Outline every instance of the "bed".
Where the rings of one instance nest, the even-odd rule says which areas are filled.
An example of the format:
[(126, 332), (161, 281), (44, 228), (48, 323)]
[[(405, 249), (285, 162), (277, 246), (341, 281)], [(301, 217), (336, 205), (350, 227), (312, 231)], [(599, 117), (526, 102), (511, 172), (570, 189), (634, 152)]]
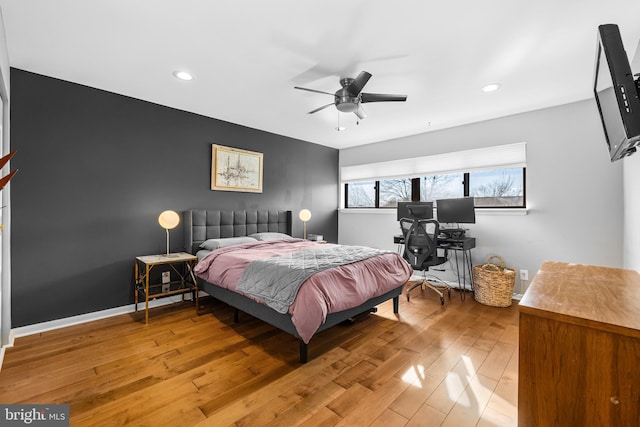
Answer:
[[(187, 210), (183, 214), (185, 249), (198, 257), (199, 261), (195, 269), (200, 289), (215, 298), (235, 308), (234, 321), (238, 322), (238, 312), (242, 311), (296, 337), (299, 341), (299, 356), (302, 363), (308, 362), (308, 345), (313, 335), (365, 312), (374, 311), (377, 305), (392, 299), (394, 314), (399, 312), (399, 297), (412, 272), (410, 267), (397, 253), (366, 248), (317, 243), (292, 237), (292, 211), (243, 211)], [(311, 270), (290, 272), (289, 266), (283, 267), (283, 263), (290, 263), (298, 267), (302, 258), (304, 266), (311, 265)], [(299, 283), (293, 292), (289, 287), (279, 286), (293, 276)], [(277, 301), (282, 289), (286, 289), (287, 302)], [(350, 282), (335, 286), (335, 282), (346, 277)], [(256, 290), (254, 285), (263, 281), (263, 289)], [(308, 262), (310, 252), (319, 258)], [(262, 292), (278, 293), (277, 298)], [(271, 272), (279, 272), (271, 277)]]

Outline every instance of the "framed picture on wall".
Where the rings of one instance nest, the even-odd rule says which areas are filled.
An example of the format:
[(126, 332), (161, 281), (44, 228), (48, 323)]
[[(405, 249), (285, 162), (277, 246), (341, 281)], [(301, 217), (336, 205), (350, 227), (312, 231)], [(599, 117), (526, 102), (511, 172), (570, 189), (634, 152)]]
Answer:
[(261, 193), (263, 182), (263, 153), (256, 152), (212, 144), (212, 162), (211, 185), (211, 190), (247, 192), (254, 192)]

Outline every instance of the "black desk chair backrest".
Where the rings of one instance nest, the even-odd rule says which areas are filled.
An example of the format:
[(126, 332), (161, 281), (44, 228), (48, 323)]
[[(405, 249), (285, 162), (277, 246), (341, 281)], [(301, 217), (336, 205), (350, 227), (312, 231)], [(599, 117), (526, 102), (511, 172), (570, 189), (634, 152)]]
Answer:
[[(426, 273), (430, 266), (440, 265), (447, 261), (445, 249), (445, 256), (441, 257), (437, 256), (439, 225), (438, 221), (433, 219), (401, 218), (400, 224), (404, 238), (404, 247), (403, 258), (408, 261), (412, 268), (415, 270), (423, 271), (425, 275), (423, 279), (412, 284), (406, 289), (407, 300), (410, 301), (410, 291), (416, 287), (429, 288), (439, 295), (441, 304), (444, 304), (444, 297), (443, 293), (426, 279)], [(446, 288), (450, 298), (450, 287), (445, 285)]]
[(408, 261), (414, 270), (427, 270), (431, 266), (442, 264), (446, 262), (446, 258), (437, 256), (437, 237), (439, 234), (439, 224), (437, 220), (433, 219), (421, 219), (401, 218), (400, 224), (404, 238), (404, 247), (403, 258)]

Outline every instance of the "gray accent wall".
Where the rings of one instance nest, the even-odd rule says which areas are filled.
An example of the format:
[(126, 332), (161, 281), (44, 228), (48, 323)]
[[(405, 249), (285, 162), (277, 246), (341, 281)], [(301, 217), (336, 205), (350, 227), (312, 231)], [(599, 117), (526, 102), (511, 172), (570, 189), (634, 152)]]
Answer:
[[(302, 237), (302, 224), (296, 217), (300, 209), (309, 208), (313, 215), (306, 228), (309, 233), (323, 234), (328, 241), (337, 241), (338, 150), (265, 132), (17, 69), (11, 69), (11, 120), (12, 148), (18, 152), (11, 163), (19, 171), (12, 181), (12, 328), (133, 304), (133, 270), (135, 256), (165, 252), (166, 236), (156, 219), (162, 210), (211, 209), (284, 209), (293, 211), (293, 235)], [(210, 191), (211, 147), (213, 143), (264, 153), (263, 193)], [(183, 251), (183, 230), (179, 228), (170, 232), (171, 251)]]

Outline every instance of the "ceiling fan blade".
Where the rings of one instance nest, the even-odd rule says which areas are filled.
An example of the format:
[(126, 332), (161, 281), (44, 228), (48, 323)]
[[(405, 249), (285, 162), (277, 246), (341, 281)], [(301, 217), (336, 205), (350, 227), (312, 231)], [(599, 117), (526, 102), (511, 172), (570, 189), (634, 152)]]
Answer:
[(304, 90), (307, 91), (324, 94), (335, 96), (335, 94), (321, 91), (313, 89), (306, 88), (295, 86), (294, 89)]
[(407, 97), (406, 95), (384, 94), (362, 93), (361, 96), (361, 102), (365, 103), (368, 102), (384, 102), (397, 101), (402, 102), (406, 101)]
[(330, 103), (330, 104), (325, 105), (313, 110), (308, 112), (307, 114), (312, 114), (330, 106), (334, 105), (334, 103)]
[(357, 109), (354, 112), (355, 115), (361, 120), (366, 118), (367, 116), (367, 114), (363, 107), (359, 104)]
[(368, 81), (372, 76), (371, 74), (365, 71), (362, 71), (346, 89), (350, 94), (354, 96), (358, 96)]

